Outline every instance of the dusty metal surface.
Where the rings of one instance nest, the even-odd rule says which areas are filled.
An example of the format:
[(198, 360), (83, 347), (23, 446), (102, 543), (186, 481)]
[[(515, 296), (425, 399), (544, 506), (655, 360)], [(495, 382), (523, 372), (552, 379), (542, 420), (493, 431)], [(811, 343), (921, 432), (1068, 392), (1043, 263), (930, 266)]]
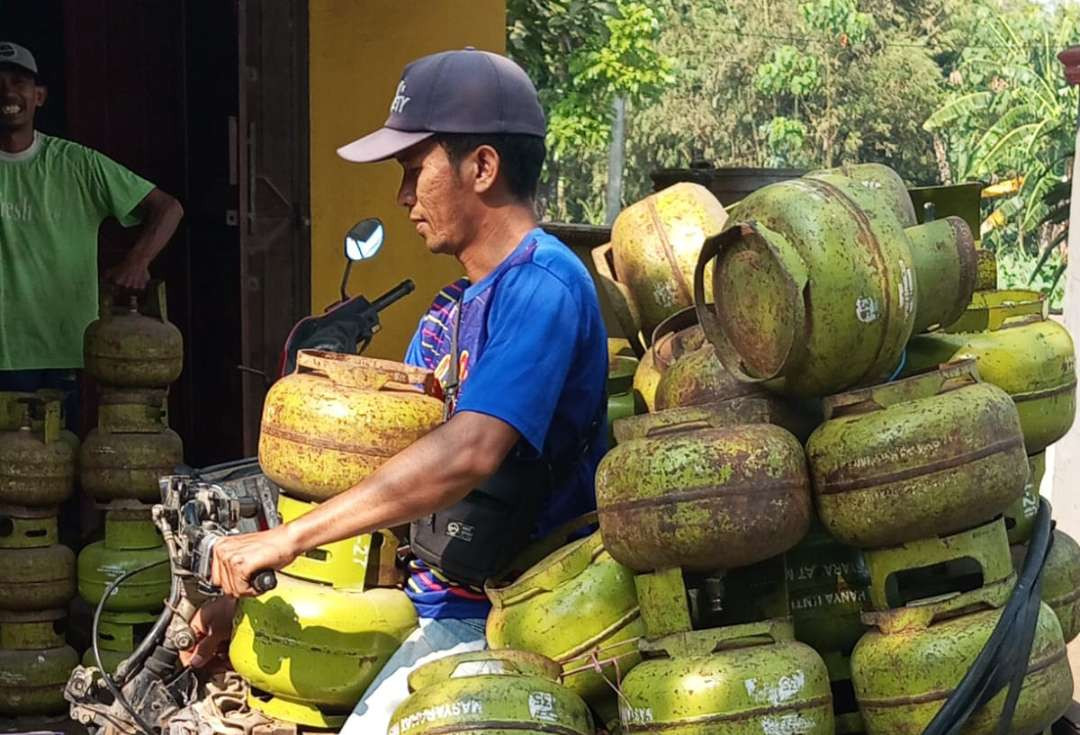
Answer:
[(1028, 481), (1025, 485), (1024, 494), (1004, 511), (1003, 515), (1010, 545), (1027, 543), (1033, 531), (1034, 521), (1038, 508), (1040, 495), (1039, 490), (1045, 471), (1045, 451), (1028, 457), (1030, 472)]
[(976, 291), (996, 290), (998, 288), (997, 267), (997, 262), (995, 252), (980, 247), (976, 253), (977, 265)]
[(866, 629), (859, 616), (869, 607), (870, 572), (861, 551), (833, 539), (817, 521), (802, 541), (786, 553), (786, 568), (791, 617), (793, 621), (796, 639), (819, 651), (849, 653)]
[[(695, 298), (702, 323), (725, 368), (746, 381), (766, 381), (769, 389), (794, 396), (819, 396), (884, 380), (899, 365), (903, 347), (916, 324), (929, 325), (939, 320), (973, 289), (975, 262), (971, 238), (958, 220), (906, 228), (895, 211), (898, 197), (837, 173), (820, 172), (810, 177), (768, 186), (745, 198), (737, 208), (739, 224), (706, 241), (695, 272)], [(710, 285), (704, 270), (715, 261), (714, 274)], [(710, 294), (715, 305), (706, 304)]]
[(571, 691), (557, 683), (559, 665), (536, 654), (510, 650), (492, 650), (456, 655), (434, 661), (414, 671), (409, 678), (410, 697), (394, 712), (387, 735), (437, 735), (455, 733), (502, 735), (517, 732), (551, 733), (557, 735), (592, 735), (594, 728), (592, 716), (584, 701)]
[(738, 567), (779, 554), (794, 545), (808, 529), (811, 509), (804, 454), (799, 441), (786, 430), (765, 423), (701, 429), (701, 422), (654, 427), (646, 437), (623, 442), (604, 457), (596, 474), (596, 495), (604, 544), (615, 559), (639, 572), (679, 566), (689, 570), (708, 571)]
[(295, 497), (304, 500), (324, 500), (355, 485), (389, 458), (441, 423), (443, 403), (434, 396), (434, 374), (399, 363), (323, 352), (300, 351), (297, 372), (276, 382), (265, 399), (259, 450), (260, 464), (268, 477)]
[(180, 376), (183, 365), (183, 339), (179, 330), (167, 320), (164, 310), (164, 285), (159, 283), (147, 291), (151, 302), (141, 307), (153, 317), (140, 312), (140, 305), (136, 297), (132, 297), (126, 306), (114, 301), (112, 293), (107, 289), (102, 291), (102, 303), (101, 318), (91, 323), (84, 333), (85, 370), (103, 385), (146, 388), (166, 387)]
[(0, 502), (20, 506), (56, 506), (70, 496), (74, 489), (76, 450), (69, 441), (65, 441), (55, 425), (50, 428), (46, 424), (36, 431), (25, 425), (17, 431), (0, 432)]
[(91, 431), (81, 446), (79, 458), (80, 477), (83, 490), (100, 502), (122, 499), (134, 499), (156, 503), (160, 498), (159, 477), (173, 473), (176, 466), (183, 462), (183, 443), (179, 435), (169, 429), (156, 433), (110, 433), (99, 428)]
[[(1059, 529), (1055, 529), (1053, 543), (1048, 554), (1043, 571), (1041, 591), (1042, 600), (1053, 610), (1061, 626), (1063, 636), (1066, 643), (1074, 639), (1080, 632), (1080, 545), (1070, 536)], [(1016, 545), (1011, 547), (1014, 566), (1019, 572), (1026, 554), (1026, 545)]]
[[(561, 665), (564, 685), (594, 706), (610, 698), (612, 691), (607, 681), (616, 681), (640, 661), (636, 642), (644, 633), (632, 571), (615, 561), (606, 550), (598, 532), (554, 553), (527, 571), (508, 586), (487, 585), (485, 590), (493, 605), (487, 619), (486, 635), (489, 647), (525, 650), (547, 656)], [(602, 672), (595, 671), (594, 662), (603, 662)]]
[[(852, 677), (868, 735), (920, 735), (974, 661), (993, 629), (1001, 610), (985, 610), (912, 627), (887, 635), (873, 629), (861, 639), (852, 656)], [(1048, 728), (1066, 709), (1072, 700), (1072, 682), (1059, 625), (1051, 609), (1043, 603), (1028, 667), (1010, 733), (1036, 733)], [(984, 707), (974, 713), (963, 732), (973, 735), (989, 735), (996, 732), (996, 720), (1005, 698), (1004, 690)]]
[(951, 333), (971, 333), (996, 330), (1003, 326), (1006, 320), (1024, 316), (1040, 316), (1045, 318), (1048, 308), (1044, 295), (1037, 291), (1018, 289), (1006, 289), (990, 291), (976, 291), (972, 296), (971, 302), (957, 321), (944, 326), (943, 331)]
[(815, 431), (807, 443), (807, 452), (820, 518), (831, 534), (844, 543), (864, 548), (884, 547), (932, 535), (951, 533), (989, 520), (1022, 495), (1029, 471), (1018, 415), (1010, 397), (998, 387), (978, 382), (973, 361), (947, 365), (907, 379), (833, 396), (825, 401), (826, 422)]
[(621, 708), (624, 733), (655, 733), (674, 732), (685, 735), (772, 733), (798, 733), (802, 735), (834, 735), (834, 722), (828, 673), (822, 659), (808, 646), (792, 640), (790, 626), (773, 620), (766, 622), (678, 634), (642, 644), (647, 659), (623, 680)]
[(703, 345), (677, 358), (662, 375), (656, 389), (655, 410), (711, 403), (745, 396), (768, 394), (763, 387), (738, 380), (723, 367), (711, 345)]
[(892, 169), (882, 164), (870, 163), (862, 164), (848, 164), (833, 168), (815, 171), (805, 175), (810, 178), (817, 178), (823, 175), (840, 175), (851, 179), (864, 188), (878, 192), (887, 200), (891, 212), (904, 228), (918, 224), (917, 214), (907, 188), (899, 175)]
[(20, 613), (0, 612), (0, 715), (11, 716), (63, 714), (67, 711), (67, 704), (63, 698), (63, 688), (78, 659), (76, 652), (64, 643), (62, 622), (65, 614), (60, 608)]
[(723, 207), (709, 191), (698, 184), (680, 183), (647, 197), (623, 210), (614, 222), (612, 229), (612, 248), (615, 276), (628, 290), (635, 306), (643, 334), (650, 335), (663, 320), (682, 309), (693, 305), (692, 278), (698, 253), (706, 237), (721, 231), (727, 220), (727, 214)]
[(55, 545), (33, 548), (0, 549), (0, 610), (19, 611), (30, 611), (65, 607), (74, 596), (76, 583), (75, 555), (67, 546)]
[(997, 317), (987, 331), (974, 333), (935, 333), (914, 338), (908, 346), (909, 370), (917, 370), (942, 358), (954, 360), (974, 359), (983, 380), (999, 387), (1012, 397), (1017, 406), (1027, 453), (1036, 454), (1064, 436), (1072, 426), (1076, 411), (1076, 392), (1075, 349), (1068, 331), (1060, 323), (1029, 313), (1025, 304), (995, 306)]

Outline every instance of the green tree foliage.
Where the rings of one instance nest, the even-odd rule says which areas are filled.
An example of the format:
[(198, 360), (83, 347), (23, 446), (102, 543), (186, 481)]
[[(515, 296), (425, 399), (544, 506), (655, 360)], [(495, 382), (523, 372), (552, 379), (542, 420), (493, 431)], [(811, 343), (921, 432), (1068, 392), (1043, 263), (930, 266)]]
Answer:
[[(1078, 91), (1066, 85), (1056, 53), (1080, 40), (1080, 7), (1065, 3), (1052, 10), (1037, 2), (979, 0), (968, 4), (956, 17), (957, 27), (968, 30), (977, 39), (962, 49), (945, 69), (947, 75), (945, 103), (928, 118), (925, 128), (941, 138), (941, 171), (955, 180), (977, 179), (989, 182), (1017, 178), (1024, 183), (1014, 194), (998, 201), (984, 228), (984, 243), (997, 251), (1006, 286), (1025, 286), (1029, 279), (1036, 285), (1052, 288), (1063, 270), (1063, 246), (1066, 235), (1068, 177), (1074, 152)], [(1036, 262), (1049, 263), (1048, 271), (1034, 274)]]

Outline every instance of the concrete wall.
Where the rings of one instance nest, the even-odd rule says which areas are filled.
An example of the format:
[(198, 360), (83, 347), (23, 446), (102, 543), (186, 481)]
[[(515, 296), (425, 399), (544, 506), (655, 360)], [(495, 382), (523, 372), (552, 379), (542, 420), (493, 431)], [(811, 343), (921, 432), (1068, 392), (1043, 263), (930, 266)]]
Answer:
[(400, 359), (420, 316), (440, 288), (461, 275), (455, 259), (430, 255), (395, 199), (401, 171), (396, 161), (364, 165), (345, 162), (335, 154), (336, 148), (383, 124), (403, 67), (410, 60), (437, 51), (468, 46), (499, 52), (505, 51), (505, 0), (425, 0), (421, 4), (394, 0), (311, 0), (309, 23), (310, 42), (311, 280), (312, 311), (317, 312), (336, 299), (343, 267), (343, 235), (352, 224), (363, 217), (379, 216), (387, 226), (387, 243), (375, 259), (355, 265), (350, 280), (350, 293), (362, 293), (370, 299), (409, 277), (416, 282), (416, 291), (383, 314), (383, 327), (367, 355)]

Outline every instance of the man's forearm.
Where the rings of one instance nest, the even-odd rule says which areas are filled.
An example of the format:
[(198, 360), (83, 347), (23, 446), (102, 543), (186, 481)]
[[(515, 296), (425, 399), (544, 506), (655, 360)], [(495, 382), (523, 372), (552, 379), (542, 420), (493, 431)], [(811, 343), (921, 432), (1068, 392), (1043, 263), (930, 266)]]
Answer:
[(145, 267), (149, 265), (165, 247), (175, 232), (183, 216), (183, 209), (176, 199), (158, 190), (154, 190), (143, 202), (144, 220), (138, 238), (128, 256)]
[(316, 509), (289, 524), (286, 529), (297, 554), (328, 543), (380, 529), (407, 523), (453, 504), (492, 474), (518, 439), (518, 433), (497, 419), (476, 414), (461, 414), (390, 459), (368, 478), (346, 492), (320, 504)]

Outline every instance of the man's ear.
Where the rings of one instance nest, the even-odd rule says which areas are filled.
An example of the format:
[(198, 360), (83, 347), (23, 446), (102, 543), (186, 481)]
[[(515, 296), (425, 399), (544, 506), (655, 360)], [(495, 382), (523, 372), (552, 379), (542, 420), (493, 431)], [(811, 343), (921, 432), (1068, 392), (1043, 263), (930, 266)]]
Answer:
[(473, 185), (474, 191), (479, 194), (491, 191), (497, 181), (501, 165), (501, 160), (495, 148), (489, 145), (482, 145), (475, 150), (472, 155), (475, 174)]
[(37, 108), (43, 107), (48, 96), (48, 90), (46, 86), (41, 85), (37, 85), (35, 92), (35, 104)]

